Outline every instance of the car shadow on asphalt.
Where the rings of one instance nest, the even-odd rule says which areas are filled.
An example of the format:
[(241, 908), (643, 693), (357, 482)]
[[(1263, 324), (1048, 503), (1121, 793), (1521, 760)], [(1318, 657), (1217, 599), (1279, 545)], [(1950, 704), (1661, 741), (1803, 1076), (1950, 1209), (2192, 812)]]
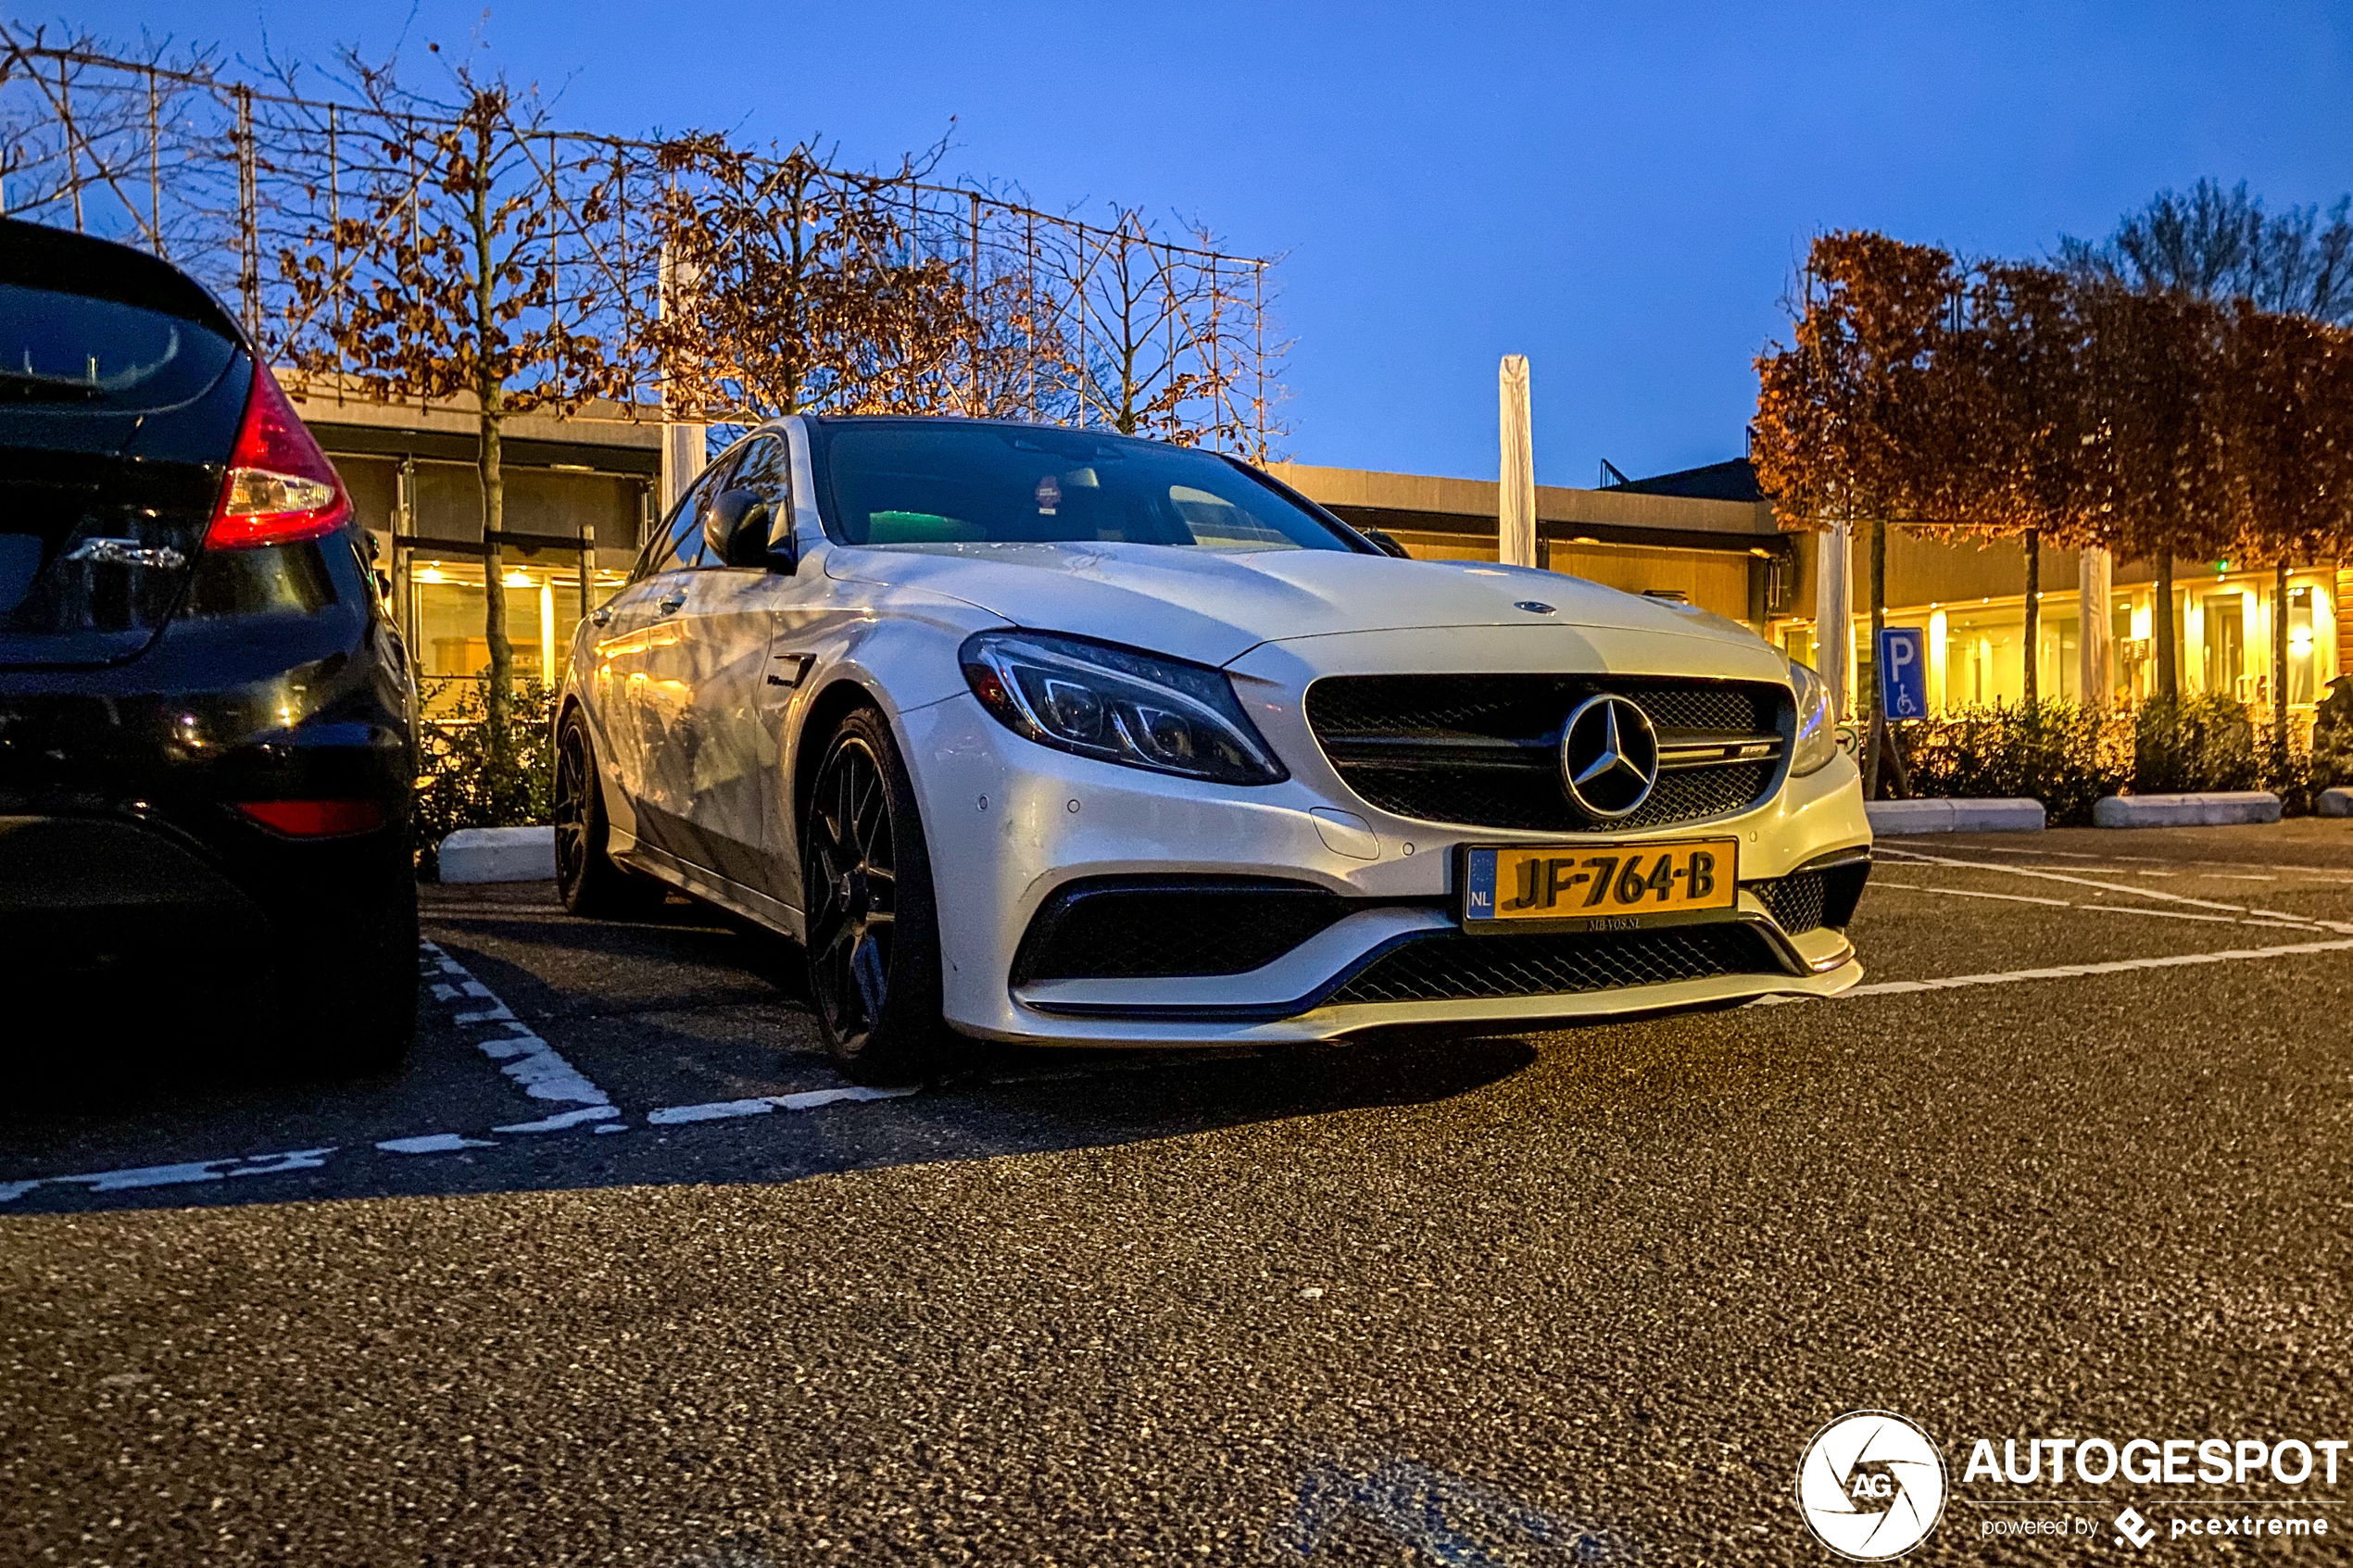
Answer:
[[(1230, 1051), (1103, 1051), (1013, 1047), (975, 1041), (946, 1079), (905, 1098), (862, 1099), (817, 1047), (791, 943), (693, 906), (675, 904), (652, 922), (583, 922), (520, 897), (433, 900), (428, 935), (612, 1100), (614, 1115), (535, 1132), (513, 1129), (567, 1108), (527, 1099), (479, 1047), (483, 1030), (453, 1027), (454, 1003), (426, 996), (419, 1050), (405, 1073), (342, 1081), (320, 1061), (283, 1058), (239, 1035), (233, 1015), (194, 995), (174, 998), (160, 1022), (152, 1008), (85, 1006), (29, 1092), (0, 1110), (0, 1184), (45, 1178), (0, 1207), (1, 1214), (701, 1184), (774, 1184), (851, 1171), (1137, 1143), (1264, 1122), (1440, 1101), (1511, 1077), (1537, 1060), (1529, 1041), (1507, 1036), (1386, 1035), (1337, 1046)], [(279, 1170), (258, 1164), (287, 1150), (321, 1151), (311, 1162)], [(169, 1168), (177, 1174), (142, 1185), (100, 1177)]]

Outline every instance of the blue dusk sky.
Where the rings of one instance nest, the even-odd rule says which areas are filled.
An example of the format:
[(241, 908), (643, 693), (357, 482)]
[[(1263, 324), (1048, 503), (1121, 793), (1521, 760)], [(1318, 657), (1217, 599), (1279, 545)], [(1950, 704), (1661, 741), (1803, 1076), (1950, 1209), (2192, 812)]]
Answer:
[(66, 13), (15, 12), (124, 42), (146, 33), (325, 62), (346, 43), (377, 56), (397, 45), (419, 84), (437, 73), (429, 41), (561, 93), (560, 119), (607, 132), (723, 127), (761, 141), (824, 134), (850, 164), (887, 164), (954, 130), (943, 173), (1016, 184), (1046, 208), (1111, 199), (1207, 221), (1237, 250), (1282, 255), (1280, 320), (1291, 337), (1288, 455), (1319, 464), (1484, 477), (1496, 471), (1496, 358), (1514, 351), (1531, 358), (1539, 480), (1592, 485), (1601, 458), (1638, 476), (1738, 456), (1755, 390), (1752, 358), (1780, 329), (1793, 267), (1816, 232), (1866, 226), (1975, 254), (2040, 255), (2066, 232), (2095, 237), (2159, 187), (2245, 178), (2274, 205), (2328, 202), (2353, 185), (2353, 8), (2341, 4), (1917, 6), (1140, 5), (647, 3), (399, 0), (102, 0)]

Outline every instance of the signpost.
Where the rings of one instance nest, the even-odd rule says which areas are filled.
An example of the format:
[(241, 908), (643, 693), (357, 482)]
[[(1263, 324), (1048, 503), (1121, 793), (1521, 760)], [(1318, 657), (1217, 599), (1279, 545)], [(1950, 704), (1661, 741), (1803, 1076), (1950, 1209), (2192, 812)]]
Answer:
[(1879, 633), (1876, 662), (1881, 714), (1890, 720), (1919, 719), (1927, 715), (1925, 639), (1920, 628), (1884, 627)]

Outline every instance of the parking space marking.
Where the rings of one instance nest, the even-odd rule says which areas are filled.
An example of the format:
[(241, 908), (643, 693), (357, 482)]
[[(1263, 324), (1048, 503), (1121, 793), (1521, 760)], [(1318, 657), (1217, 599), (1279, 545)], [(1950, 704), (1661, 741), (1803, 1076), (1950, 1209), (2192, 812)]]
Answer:
[(849, 1086), (782, 1095), (757, 1097), (736, 1100), (661, 1108), (648, 1112), (644, 1120), (650, 1125), (673, 1125), (764, 1114), (779, 1110), (800, 1111), (841, 1102), (862, 1102), (904, 1098), (919, 1092), (915, 1087), (879, 1088), (864, 1086)]
[[(2019, 857), (2104, 861), (2128, 865), (2210, 866), (2246, 870), (2247, 862), (2204, 859), (2184, 860), (2162, 858), (1972, 844), (1969, 847), (1971, 852)], [(2299, 865), (2257, 863), (2261, 871), (2296, 875), (2339, 884), (2353, 884), (2353, 872), (2333, 870), (2320, 870)], [(1929, 847), (1937, 841), (1912, 836), (1894, 835), (1877, 841), (1882, 845), (1907, 843)], [(2170, 871), (2136, 871), (2131, 874), (2159, 876), (2184, 874)]]
[(420, 946), (427, 977), (439, 976), (431, 985), (435, 998), (464, 1010), (454, 1010), (451, 1022), (464, 1031), (489, 1025), (505, 1032), (472, 1040), (477, 1048), (492, 1060), (502, 1063), (501, 1072), (533, 1099), (571, 1104), (581, 1109), (497, 1128), (498, 1132), (515, 1134), (559, 1131), (582, 1123), (622, 1117), (609, 1097), (526, 1024), (518, 1020), (505, 1002), (435, 943), (424, 940)]
[[(2353, 938), (2248, 949), (2241, 948), (1969, 975), (1943, 977), (1918, 981), (1888, 981), (1861, 984), (1829, 999), (1838, 1000), (1959, 988), (2008, 985), (2043, 980), (2097, 976), (2144, 971), (2242, 961), (2251, 961), (2353, 951)], [(1816, 999), (1803, 996), (1782, 998), (1795, 1002)]]
[[(319, 1169), (356, 1152), (418, 1157), (501, 1147), (504, 1137), (582, 1129), (599, 1135), (635, 1130), (619, 1106), (512, 1014), (504, 1002), (434, 943), (420, 945), (434, 996), (461, 1013), (468, 1032), (498, 1031), (472, 1042), (531, 1098), (570, 1106), (538, 1120), (501, 1124), (481, 1134), (440, 1132), (376, 1140), (355, 1149), (327, 1145), (232, 1157), (0, 1182), (0, 1204), (11, 1203), (42, 1187), (78, 1185), (96, 1194), (219, 1182)], [(2353, 936), (2257, 948), (2239, 948), (1923, 979), (1867, 982), (1830, 999), (1843, 1000), (2225, 963), (2339, 954), (2353, 951)], [(2005, 871), (2229, 912), (2210, 913), (2064, 901), (2035, 897), (1884, 882), (1873, 885), (1905, 891), (2287, 929), (2353, 932), (2353, 925), (2183, 898), (2079, 878), (1936, 856), (1906, 855), (1916, 863)], [(907, 1098), (919, 1090), (850, 1085), (732, 1100), (656, 1108), (638, 1124), (667, 1127)], [(1080, 1080), (1112, 1073), (1254, 1057), (1258, 1051), (1244, 1047), (1174, 1053), (978, 1081), (988, 1086)], [(1768, 1005), (1808, 1001), (1807, 997), (1765, 997)]]
[(497, 1148), (496, 1140), (472, 1139), (458, 1134), (446, 1133), (378, 1141), (373, 1147), (384, 1152), (413, 1154), (449, 1152), (467, 1148)]
[(2247, 911), (2265, 918), (2244, 919), (2234, 915), (2200, 913), (2129, 905), (2096, 903), (2073, 903), (2061, 899), (1878, 881), (1870, 883), (1872, 888), (1928, 893), (1940, 896), (2020, 902), (2064, 909), (2141, 915), (2186, 921), (2240, 924), (2267, 929), (2347, 930), (2343, 924), (2266, 911)]
[(340, 1146), (322, 1146), (252, 1156), (123, 1169), (0, 1183), (0, 1203), (11, 1202), (38, 1187), (81, 1184), (92, 1194), (220, 1181), (323, 1167)]
[(2094, 903), (2072, 906), (2077, 909), (2097, 912), (2117, 913), (2185, 921), (2239, 924), (2273, 929), (2322, 930), (2329, 928), (2308, 921), (2287, 917), (2270, 919), (2244, 919), (2234, 916), (2120, 905)]
[(1944, 896), (2027, 903), (2062, 908), (2074, 908), (2068, 900), (1928, 886), (1924, 885), (1874, 881), (1869, 885), (1874, 890), (1886, 888), (1930, 893)]
[(1880, 852), (1894, 856), (1905, 862), (1982, 871), (2083, 886), (2133, 897), (2182, 905), (2236, 917), (2267, 913), (2271, 920), (2286, 920), (2319, 929), (2353, 933), (2353, 922), (2331, 921), (2318, 917), (2281, 915), (2213, 900), (2201, 899), (2160, 890), (2022, 866), (1976, 861), (1906, 849), (1883, 849)]

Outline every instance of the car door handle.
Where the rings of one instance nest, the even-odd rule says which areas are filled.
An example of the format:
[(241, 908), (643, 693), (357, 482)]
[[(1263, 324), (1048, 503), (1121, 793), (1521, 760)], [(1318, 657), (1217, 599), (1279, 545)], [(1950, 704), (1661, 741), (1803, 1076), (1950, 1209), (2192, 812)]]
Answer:
[(660, 612), (666, 615), (673, 613), (681, 608), (686, 600), (686, 596), (683, 592), (659, 600), (656, 607)]

